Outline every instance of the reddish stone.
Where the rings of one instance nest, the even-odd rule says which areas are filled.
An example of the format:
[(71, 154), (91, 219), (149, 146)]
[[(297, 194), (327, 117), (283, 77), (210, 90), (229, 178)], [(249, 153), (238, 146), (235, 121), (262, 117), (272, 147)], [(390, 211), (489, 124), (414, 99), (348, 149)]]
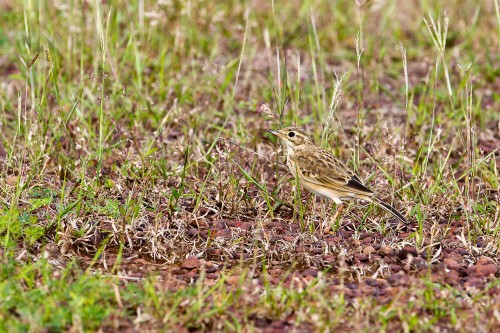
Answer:
[(394, 260), (390, 257), (383, 257), (382, 260), (384, 263), (389, 264), (393, 264), (394, 262)]
[(416, 258), (413, 259), (412, 264), (413, 265), (419, 270), (427, 267), (427, 261), (421, 258), (416, 257)]
[(183, 261), (181, 267), (185, 269), (193, 269), (197, 268), (201, 266), (201, 263), (199, 259), (195, 257), (189, 257)]
[(365, 232), (361, 234), (359, 238), (362, 240), (370, 236), (370, 233)]
[(460, 262), (462, 260), (463, 256), (460, 254), (451, 250), (451, 251), (449, 250), (445, 256), (446, 258), (450, 258), (454, 259), (458, 262)]
[(315, 279), (315, 277), (311, 275), (308, 275), (304, 277), (304, 281), (308, 282), (308, 283)]
[(478, 265), (476, 269), (476, 274), (483, 277), (487, 277), (491, 275), (495, 275), (497, 273), (498, 269), (498, 265), (494, 264), (488, 264), (484, 265)]
[(378, 281), (374, 279), (370, 278), (368, 278), (363, 282), (367, 283), (365, 284), (371, 287), (378, 287)]
[(325, 262), (330, 263), (334, 263), (336, 261), (336, 257), (332, 255), (323, 255), (322, 257)]
[(310, 268), (308, 269), (303, 272), (302, 271), (302, 276), (306, 277), (308, 276), (317, 277), (318, 273), (318, 271), (317, 270), (313, 268)]
[(279, 320), (272, 322), (270, 326), (265, 328), (264, 331), (267, 333), (278, 333), (285, 332), (287, 323), (285, 320)]
[(312, 253), (318, 255), (323, 253), (323, 249), (321, 248), (316, 248), (312, 250)]
[[(218, 267), (213, 266), (206, 269), (207, 274), (208, 273), (216, 273), (214, 272), (218, 271)], [(208, 262), (207, 264), (209, 264)]]
[(363, 254), (366, 255), (370, 255), (375, 252), (376, 252), (375, 248), (372, 246), (366, 246), (363, 250)]
[(391, 271), (396, 272), (394, 273), (401, 271), (402, 269), (403, 268), (399, 265), (395, 264), (389, 264), (389, 269), (390, 267)]
[(346, 230), (339, 230), (338, 232), (339, 236), (340, 236), (345, 239), (346, 238), (350, 238), (354, 233), (354, 231)]
[(455, 259), (449, 258), (445, 258), (443, 261), (444, 264), (446, 268), (453, 270), (457, 270), (461, 268), (461, 266)]
[(476, 272), (477, 266), (475, 265), (470, 265), (470, 266), (466, 268), (466, 273), (467, 275), (471, 275), (475, 273)]
[(346, 287), (350, 289), (351, 290), (356, 290), (358, 289), (358, 285), (357, 284), (353, 282), (350, 282), (346, 284)]
[(192, 228), (188, 230), (187, 233), (189, 236), (193, 236), (197, 235), (199, 231), (197, 230), (199, 229), (197, 229)]
[(296, 253), (304, 253), (308, 250), (303, 246), (300, 246), (295, 249)]
[(439, 270), (431, 275), (431, 278), (432, 282), (437, 283), (443, 283), (446, 275), (447, 273), (443, 270)]
[(274, 222), (272, 222), (268, 224), (267, 223), (266, 228), (273, 229), (277, 232), (280, 233), (284, 231), (284, 226), (280, 223)]
[(343, 288), (343, 293), (346, 298), (353, 298), (354, 296), (354, 294), (352, 290), (350, 289), (345, 288), (344, 290)]
[(231, 220), (226, 222), (229, 227), (235, 228), (239, 228), (246, 231), (251, 230), (253, 226), (252, 224), (248, 222), (244, 222), (240, 220)]
[(389, 285), (386, 279), (380, 278), (381, 279), (377, 279), (377, 286), (382, 289), (385, 289), (389, 287)]
[(222, 253), (222, 249), (213, 249), (212, 251), (211, 249), (211, 254), (214, 255), (221, 255)]
[(452, 270), (445, 275), (445, 283), (455, 286), (459, 284), (460, 278), (458, 273), (456, 270)]
[(195, 273), (197, 272), (193, 270), (192, 271), (188, 271), (185, 275), (185, 277), (189, 278), (193, 278), (194, 279), (198, 278), (199, 274)]
[(401, 260), (406, 260), (410, 254), (411, 256), (416, 257), (418, 256), (418, 252), (416, 251), (415, 247), (413, 247), (407, 246), (409, 247), (405, 247), (399, 251), (398, 256)]
[(477, 265), (484, 265), (495, 264), (495, 262), (490, 258), (484, 257), (482, 257), (478, 260)]
[(253, 224), (248, 222), (242, 222), (240, 226), (241, 229), (248, 231), (252, 229), (253, 229)]
[(382, 254), (386, 256), (389, 256), (393, 254), (394, 252), (394, 251), (391, 247), (387, 246), (382, 246), (379, 251)]
[(391, 274), (387, 279), (387, 282), (392, 286), (404, 286), (408, 285), (408, 275), (407, 277), (404, 273), (400, 272), (400, 273)]
[(231, 229), (227, 228), (225, 228), (216, 231), (216, 237), (226, 238), (230, 238), (232, 236), (232, 232)]
[(212, 222), (212, 227), (215, 229), (221, 229), (226, 227), (227, 223), (228, 220), (224, 219), (220, 219)]
[(340, 237), (335, 237), (331, 238), (328, 238), (327, 240), (327, 244), (330, 246), (335, 246), (339, 244), (342, 240), (342, 238)]
[(488, 295), (492, 296), (493, 297), (498, 297), (496, 296), (500, 295), (500, 287), (493, 287), (488, 290)]
[(232, 255), (233, 259), (239, 259), (237, 260), (244, 259), (248, 258), (250, 254), (245, 252), (233, 252)]
[(371, 237), (367, 237), (367, 238), (362, 239), (361, 243), (364, 244), (372, 244), (373, 241)]
[(476, 288), (481, 289), (483, 288), (485, 284), (483, 278), (471, 277), (465, 282), (464, 286), (468, 288), (472, 287)]
[(353, 257), (354, 257), (355, 261), (360, 262), (368, 262), (369, 260), (368, 256), (363, 254), (356, 253)]

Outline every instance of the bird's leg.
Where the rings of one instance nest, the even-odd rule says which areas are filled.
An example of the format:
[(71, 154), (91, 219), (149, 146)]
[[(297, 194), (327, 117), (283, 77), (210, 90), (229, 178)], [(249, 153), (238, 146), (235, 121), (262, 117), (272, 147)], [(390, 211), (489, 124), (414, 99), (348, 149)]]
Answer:
[(328, 233), (329, 232), (331, 227), (331, 223), (335, 222), (339, 216), (342, 212), (344, 208), (344, 204), (342, 203), (336, 205), (336, 210), (330, 222), (330, 224), (329, 222), (324, 230), (324, 233)]
[(334, 222), (339, 216), (342, 212), (344, 208), (344, 204), (342, 203), (340, 204), (338, 204), (337, 207), (336, 211), (333, 217)]

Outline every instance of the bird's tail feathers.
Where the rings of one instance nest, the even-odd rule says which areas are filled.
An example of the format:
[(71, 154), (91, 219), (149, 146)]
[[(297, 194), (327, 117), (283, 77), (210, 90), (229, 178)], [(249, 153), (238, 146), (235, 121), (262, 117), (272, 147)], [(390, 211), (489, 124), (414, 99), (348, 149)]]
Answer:
[(372, 202), (373, 202), (397, 218), (402, 222), (406, 224), (410, 223), (409, 222), (405, 217), (405, 216), (400, 213), (397, 209), (387, 203), (376, 197), (372, 197)]

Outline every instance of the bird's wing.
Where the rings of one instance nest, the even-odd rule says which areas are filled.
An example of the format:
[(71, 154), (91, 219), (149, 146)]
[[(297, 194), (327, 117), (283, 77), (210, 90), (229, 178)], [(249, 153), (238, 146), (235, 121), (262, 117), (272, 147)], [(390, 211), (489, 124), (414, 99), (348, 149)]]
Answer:
[(321, 159), (315, 154), (301, 154), (295, 157), (297, 160), (297, 167), (304, 180), (318, 185), (333, 189), (338, 192), (351, 192), (355, 194), (369, 196), (373, 195), (375, 193), (364, 186), (359, 177), (332, 154), (321, 149)]

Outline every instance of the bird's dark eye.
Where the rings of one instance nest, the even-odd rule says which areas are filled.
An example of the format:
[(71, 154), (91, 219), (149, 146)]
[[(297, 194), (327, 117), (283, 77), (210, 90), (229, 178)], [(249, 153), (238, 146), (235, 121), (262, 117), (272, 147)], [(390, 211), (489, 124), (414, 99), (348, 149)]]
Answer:
[(288, 135), (290, 137), (294, 137), (295, 136), (295, 132), (289, 132)]

